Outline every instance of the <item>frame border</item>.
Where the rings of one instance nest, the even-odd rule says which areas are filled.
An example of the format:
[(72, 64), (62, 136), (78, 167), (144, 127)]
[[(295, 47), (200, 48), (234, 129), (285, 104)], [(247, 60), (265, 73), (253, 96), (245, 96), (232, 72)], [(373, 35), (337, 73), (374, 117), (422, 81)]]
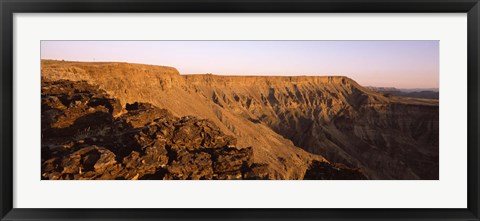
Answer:
[[(0, 220), (133, 220), (137, 219), (192, 220), (226, 219), (233, 220), (270, 220), (274, 219), (291, 220), (325, 220), (329, 219), (344, 220), (369, 220), (373, 219), (420, 220), (480, 220), (479, 161), (479, 112), (480, 102), (479, 98), (480, 74), (479, 65), (480, 9), (479, 0), (335, 0), (229, 0), (83, 0), (0, 0), (1, 23), (0, 28), (0, 86), (0, 127)], [(460, 12), (467, 13), (468, 75), (467, 91), (468, 109), (467, 115), (468, 121), (468, 162), (467, 209), (21, 209), (13, 208), (13, 76), (13, 13), (308, 13), (447, 13)]]

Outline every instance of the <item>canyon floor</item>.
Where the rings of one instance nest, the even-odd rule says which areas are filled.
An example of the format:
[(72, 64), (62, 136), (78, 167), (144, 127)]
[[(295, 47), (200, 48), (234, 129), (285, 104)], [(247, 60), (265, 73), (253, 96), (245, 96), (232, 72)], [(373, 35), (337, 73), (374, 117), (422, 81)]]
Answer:
[(422, 179), (433, 180), (438, 179), (439, 129), (438, 100), (388, 95), (363, 87), (348, 77), (334, 76), (293, 76), (289, 77), (253, 76), (182, 75), (173, 67), (111, 62), (80, 62), (41, 60), (42, 87), (42, 156), (41, 179), (278, 179), (341, 179), (345, 180), (368, 179)]

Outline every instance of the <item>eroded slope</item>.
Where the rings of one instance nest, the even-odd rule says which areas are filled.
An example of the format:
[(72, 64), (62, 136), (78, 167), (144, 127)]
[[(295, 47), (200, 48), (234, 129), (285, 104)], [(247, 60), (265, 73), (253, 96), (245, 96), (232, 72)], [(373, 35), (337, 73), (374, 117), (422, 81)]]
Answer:
[(407, 98), (391, 96), (387, 97), (364, 88), (349, 78), (340, 76), (334, 77), (281, 77), (190, 75), (185, 77), (190, 85), (201, 95), (210, 99), (222, 108), (230, 110), (258, 124), (266, 124), (276, 132), (293, 141), (295, 145), (316, 154), (320, 154), (331, 161), (362, 168), (373, 178), (382, 179), (438, 179), (438, 101), (434, 100)]

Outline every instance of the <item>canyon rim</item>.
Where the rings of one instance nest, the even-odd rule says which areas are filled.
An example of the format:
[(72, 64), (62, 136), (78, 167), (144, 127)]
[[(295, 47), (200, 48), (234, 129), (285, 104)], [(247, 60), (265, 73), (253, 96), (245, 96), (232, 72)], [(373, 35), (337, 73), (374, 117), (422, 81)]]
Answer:
[[(42, 48), (41, 73), (41, 179), (54, 180), (104, 179), (109, 180), (166, 180), (191, 179), (224, 180), (228, 179), (319, 180), (439, 180), (439, 102), (438, 89), (399, 89), (386, 85), (366, 85), (357, 81), (354, 75), (319, 75), (291, 74), (296, 70), (288, 70), (288, 74), (260, 74), (267, 69), (259, 68), (259, 74), (242, 75), (237, 73), (227, 74), (228, 70), (198, 74), (181, 73), (176, 67), (114, 61), (75, 61), (47, 55), (50, 48), (62, 47), (48, 42)], [(203, 66), (222, 66), (222, 60), (218, 58), (218, 63), (207, 63)], [(276, 60), (283, 60), (280, 52)], [(414, 79), (422, 79), (418, 72)]]

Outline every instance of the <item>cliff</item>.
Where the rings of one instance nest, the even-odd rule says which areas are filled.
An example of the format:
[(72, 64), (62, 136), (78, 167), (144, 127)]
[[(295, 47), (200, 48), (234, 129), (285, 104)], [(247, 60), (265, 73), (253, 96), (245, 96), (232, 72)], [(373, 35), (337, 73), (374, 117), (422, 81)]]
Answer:
[(252, 147), (254, 163), (269, 165), (270, 179), (302, 179), (312, 162), (333, 162), (361, 168), (369, 179), (438, 179), (438, 101), (432, 100), (385, 96), (360, 86), (353, 80), (346, 77), (313, 77), (307, 76), (285, 77), (193, 75), (180, 75), (174, 68), (122, 63), (92, 63), (49, 61), (42, 61), (42, 79), (50, 81), (65, 79), (75, 81), (84, 80), (98, 87), (119, 100), (124, 109), (127, 103), (142, 102), (166, 109), (174, 116), (178, 117), (191, 115), (202, 119), (208, 119), (227, 135), (235, 137), (239, 147)]
[[(199, 119), (193, 116), (175, 117), (167, 110), (158, 108), (148, 103), (132, 103), (123, 108), (117, 99), (112, 97), (104, 91), (83, 81), (42, 81), (42, 179), (56, 180), (61, 179), (67, 180), (100, 179), (114, 180), (123, 179), (135, 180), (140, 179), (249, 179), (273, 179), (269, 164), (259, 164), (254, 161), (253, 147), (237, 147), (235, 137), (224, 134), (215, 124), (206, 119)], [(364, 179), (363, 174), (358, 170), (327, 162), (316, 160), (308, 163), (308, 168), (300, 178), (313, 179)]]

